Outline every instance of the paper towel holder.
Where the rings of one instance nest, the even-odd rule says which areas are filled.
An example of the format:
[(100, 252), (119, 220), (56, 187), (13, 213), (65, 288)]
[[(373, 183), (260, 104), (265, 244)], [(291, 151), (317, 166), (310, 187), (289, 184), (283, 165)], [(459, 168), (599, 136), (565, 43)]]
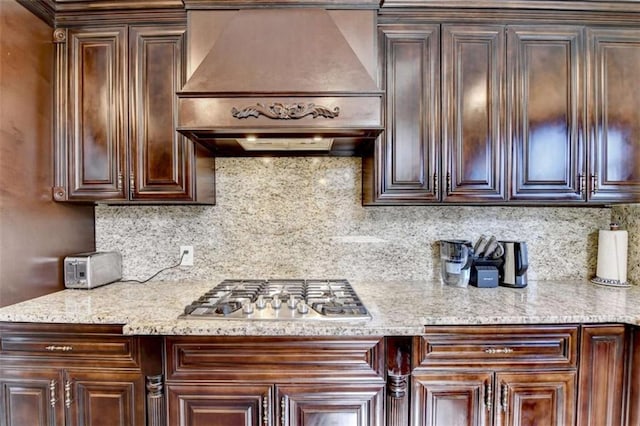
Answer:
[(598, 241), (598, 259), (597, 272), (595, 277), (591, 279), (593, 283), (606, 286), (622, 288), (627, 288), (631, 287), (630, 283), (626, 280), (627, 254), (627, 250), (628, 238), (627, 231), (621, 230), (618, 223), (610, 223), (610, 230), (600, 230)]

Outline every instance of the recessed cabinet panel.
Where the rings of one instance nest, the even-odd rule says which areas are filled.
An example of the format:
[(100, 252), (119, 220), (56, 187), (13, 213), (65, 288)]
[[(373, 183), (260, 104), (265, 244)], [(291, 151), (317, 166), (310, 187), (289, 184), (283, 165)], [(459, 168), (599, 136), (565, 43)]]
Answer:
[(13, 368), (2, 368), (0, 372), (0, 426), (39, 426), (64, 425), (63, 411), (59, 408), (63, 403), (63, 394), (61, 377), (58, 371), (54, 369), (24, 371)]
[(145, 424), (145, 410), (140, 397), (145, 394), (144, 377), (140, 373), (93, 371), (68, 371), (65, 375), (65, 403), (68, 408), (68, 425), (72, 426), (76, 425), (80, 426), (103, 425), (108, 418), (108, 425), (121, 426)]
[(277, 397), (280, 402), (279, 407), (279, 424), (294, 426), (322, 426), (329, 425), (352, 426), (382, 426), (384, 415), (383, 401), (385, 384), (363, 384), (361, 385), (324, 385), (302, 386), (277, 386)]
[(176, 91), (180, 90), (184, 81), (184, 64), (182, 59), (184, 50), (184, 27), (173, 29), (169, 27), (131, 27), (130, 34), (132, 105), (133, 120), (131, 125), (132, 175), (130, 179), (132, 186), (132, 199), (159, 198), (188, 198), (190, 189), (191, 163), (188, 159), (192, 156), (192, 144), (176, 131), (177, 103)]
[(624, 394), (623, 387), (625, 371), (625, 325), (604, 326), (594, 325), (584, 327), (582, 331), (578, 402), (579, 404), (578, 424), (588, 426), (620, 426), (623, 417)]
[(125, 83), (126, 63), (122, 60), (126, 45), (126, 31), (122, 28), (104, 29), (78, 29), (69, 31), (69, 75), (71, 80), (69, 97), (70, 121), (68, 154), (69, 158), (69, 199), (79, 198), (86, 199), (125, 199), (126, 195), (123, 183), (126, 113), (122, 94)]
[(381, 140), (378, 162), (377, 201), (383, 203), (405, 202), (416, 203), (438, 200), (436, 188), (439, 126), (439, 27), (426, 25), (420, 26), (404, 26), (386, 25), (380, 27), (381, 51), (384, 59), (383, 78), (387, 95), (386, 106), (386, 131)]
[(493, 374), (489, 372), (472, 373), (468, 372), (452, 372), (445, 374), (438, 372), (422, 372), (412, 375), (412, 426), (442, 426), (449, 425), (472, 426), (491, 426), (493, 394)]
[(505, 199), (504, 183), (502, 177), (504, 167), (503, 136), (501, 115), (502, 105), (502, 85), (505, 59), (503, 26), (443, 26), (442, 70), (443, 116), (443, 160), (445, 171), (445, 189), (443, 195), (443, 201), (501, 201)]
[(588, 128), (591, 147), (591, 170), (589, 199), (593, 201), (613, 201), (640, 202), (640, 85), (638, 85), (638, 75), (640, 68), (640, 29), (599, 29), (593, 28), (588, 30), (589, 71), (591, 87), (588, 103)]
[(228, 383), (221, 385), (168, 385), (169, 424), (179, 426), (249, 426), (272, 425), (271, 420), (273, 408), (272, 393), (272, 387), (267, 385), (256, 385), (232, 384)]
[(547, 425), (575, 425), (575, 398), (576, 376), (575, 370), (564, 372), (551, 372), (496, 373), (496, 402), (500, 409), (496, 411), (495, 425), (500, 426), (525, 426), (534, 424)]
[(523, 27), (508, 27), (508, 74), (509, 90), (508, 117), (511, 124), (512, 162), (512, 185), (510, 198), (518, 200), (534, 199), (539, 200), (585, 200), (584, 153), (582, 132), (583, 114), (583, 91), (581, 85), (584, 73), (582, 57), (583, 42), (582, 29), (572, 27), (552, 28), (539, 26)]

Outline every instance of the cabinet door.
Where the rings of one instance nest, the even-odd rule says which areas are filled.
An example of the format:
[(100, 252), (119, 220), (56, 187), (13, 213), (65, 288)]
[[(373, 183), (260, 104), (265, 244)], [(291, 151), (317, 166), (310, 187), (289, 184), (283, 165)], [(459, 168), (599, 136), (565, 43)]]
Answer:
[(143, 376), (139, 373), (104, 371), (67, 371), (65, 375), (64, 388), (64, 402), (68, 412), (67, 426), (141, 426), (145, 424), (145, 388)]
[(169, 414), (169, 424), (179, 426), (267, 426), (272, 424), (273, 409), (272, 404), (272, 387), (265, 385), (247, 385), (226, 383), (222, 385), (175, 385), (171, 384), (167, 386)]
[(442, 65), (443, 163), (445, 171), (445, 186), (442, 200), (450, 202), (505, 201), (503, 124), (503, 86), (505, 53), (504, 26), (444, 25), (442, 31)]
[(384, 422), (384, 393), (385, 383), (380, 384), (360, 385), (318, 385), (296, 386), (277, 386), (278, 414), (276, 424), (292, 426), (320, 426), (329, 425), (352, 426), (382, 426)]
[(95, 29), (88, 28), (68, 30), (68, 84), (69, 88), (68, 107), (67, 172), (68, 200), (126, 199), (128, 195), (125, 183), (126, 140), (125, 129), (127, 125), (126, 103), (124, 97), (127, 89), (126, 72), (126, 45), (127, 37), (126, 28), (105, 28)]
[(491, 425), (493, 401), (493, 374), (489, 372), (471, 373), (441, 373), (422, 372), (412, 375), (412, 426), (487, 426)]
[(540, 372), (504, 373), (496, 373), (496, 425), (507, 426), (550, 425), (559, 426), (570, 426), (575, 424), (575, 400), (576, 372)]
[(439, 200), (437, 191), (439, 144), (439, 27), (435, 25), (381, 25), (380, 30), (380, 49), (382, 56), (382, 79), (386, 92), (386, 130), (377, 143), (375, 158), (375, 193), (372, 200), (365, 199), (365, 203), (390, 204), (417, 204)]
[(0, 426), (60, 426), (64, 425), (64, 417), (62, 383), (62, 376), (58, 370), (38, 370), (30, 368), (23, 370), (14, 368), (8, 369), (2, 368), (0, 372)]
[(629, 401), (629, 406), (628, 426), (640, 426), (640, 327), (634, 327), (631, 335), (630, 354), (629, 367), (630, 365), (630, 372), (628, 376), (630, 381), (628, 385)]
[(614, 326), (584, 326), (582, 332), (580, 357), (578, 405), (578, 424), (586, 426), (619, 426), (623, 424), (623, 416), (625, 361), (625, 328), (622, 324)]
[(131, 198), (135, 200), (190, 200), (191, 187), (193, 144), (175, 130), (177, 114), (177, 99), (176, 92), (181, 89), (185, 76), (184, 51), (185, 27), (131, 27), (130, 32), (130, 79), (131, 91), (130, 95), (131, 113), (130, 127), (131, 135), (131, 167), (130, 182)]
[(586, 201), (583, 137), (584, 107), (582, 83), (584, 79), (583, 50), (583, 29), (579, 27), (514, 26), (507, 29), (508, 54), (507, 58), (508, 104), (509, 139), (512, 145), (511, 182), (510, 198), (515, 200)]
[(638, 70), (640, 70), (640, 29), (616, 29), (594, 28), (587, 30), (589, 67), (587, 86), (589, 91), (588, 100), (588, 132), (590, 143), (590, 152), (591, 172), (589, 199), (595, 202), (640, 202), (640, 85), (638, 85)]

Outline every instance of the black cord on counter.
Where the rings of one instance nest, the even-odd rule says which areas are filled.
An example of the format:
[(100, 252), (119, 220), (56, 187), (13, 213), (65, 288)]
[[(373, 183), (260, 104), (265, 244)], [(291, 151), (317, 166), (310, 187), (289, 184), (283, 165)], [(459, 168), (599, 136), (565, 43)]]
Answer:
[(159, 274), (167, 270), (175, 268), (181, 265), (182, 261), (184, 257), (188, 252), (187, 251), (183, 251), (177, 264), (161, 269), (148, 278), (144, 280), (140, 280), (132, 279), (119, 281), (124, 283), (127, 282), (145, 283), (156, 277)]

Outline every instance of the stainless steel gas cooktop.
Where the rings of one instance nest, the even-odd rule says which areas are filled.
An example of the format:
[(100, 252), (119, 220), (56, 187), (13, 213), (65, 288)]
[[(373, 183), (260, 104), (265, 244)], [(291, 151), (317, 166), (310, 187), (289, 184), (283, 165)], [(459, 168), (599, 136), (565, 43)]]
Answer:
[(355, 320), (370, 319), (371, 317), (348, 281), (343, 279), (317, 280), (289, 279), (272, 279), (266, 280), (249, 279), (245, 280), (224, 280), (188, 306), (180, 317), (192, 319), (199, 318), (205, 319), (210, 318), (280, 320)]

